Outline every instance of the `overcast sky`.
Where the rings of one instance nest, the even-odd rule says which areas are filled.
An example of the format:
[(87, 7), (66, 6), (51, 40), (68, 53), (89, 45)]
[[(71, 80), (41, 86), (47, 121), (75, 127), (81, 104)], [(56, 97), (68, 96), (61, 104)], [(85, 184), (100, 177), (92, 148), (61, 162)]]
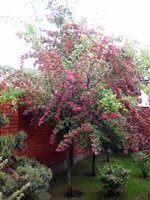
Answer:
[[(119, 34), (136, 39), (145, 44), (150, 44), (150, 27), (149, 23), (150, 19), (150, 11), (149, 13), (150, 5), (150, 0), (69, 0), (74, 8), (75, 15), (78, 20), (83, 17), (86, 18), (88, 23), (95, 23), (101, 25), (105, 30), (106, 34), (112, 35), (113, 34)], [(22, 26), (18, 24), (14, 25), (11, 21), (8, 24), (4, 23), (5, 20), (1, 20), (0, 23), (0, 65), (8, 65), (15, 66), (19, 65), (19, 58), (21, 54), (24, 50), (24, 45), (19, 39), (15, 37), (15, 32), (22, 28)], [(34, 24), (35, 16), (35, 12), (32, 7), (31, 0), (0, 0), (0, 16), (3, 17), (9, 16), (10, 17), (29, 22)], [(36, 7), (39, 10), (37, 11), (42, 13), (44, 8), (44, 4), (40, 3), (43, 0), (34, 0), (37, 2)]]

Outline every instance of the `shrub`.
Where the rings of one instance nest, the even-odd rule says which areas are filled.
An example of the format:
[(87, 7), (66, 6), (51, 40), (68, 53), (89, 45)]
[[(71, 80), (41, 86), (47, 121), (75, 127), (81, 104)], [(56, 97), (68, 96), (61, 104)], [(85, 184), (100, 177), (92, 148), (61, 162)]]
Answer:
[(0, 136), (0, 155), (4, 158), (2, 159), (7, 159), (11, 157), (12, 153), (12, 150), (15, 149), (21, 151), (24, 149), (25, 149), (25, 145), (24, 140), (25, 140), (27, 136), (25, 132), (24, 131), (20, 131), (14, 135), (11, 134), (3, 136)]
[(147, 178), (150, 171), (150, 156), (143, 152), (140, 152), (136, 154), (133, 154), (133, 158), (136, 163), (139, 167), (141, 171), (142, 175), (143, 178)]
[(19, 165), (18, 165), (15, 170), (19, 175), (18, 181), (23, 185), (29, 182), (30, 184), (30, 185), (29, 189), (25, 191), (25, 195), (27, 199), (45, 200), (49, 200), (50, 198), (50, 196), (48, 192), (47, 192), (49, 188), (49, 182), (51, 181), (52, 177), (52, 173), (50, 169), (45, 166), (40, 164), (35, 160), (30, 160), (24, 157), (19, 157), (18, 160)]
[(25, 133), (24, 132), (20, 132), (20, 133), (14, 136), (13, 135), (1, 136), (0, 137), (0, 155), (2, 156), (0, 160), (0, 199), (13, 199), (17, 198), (18, 200), (20, 199), (29, 200), (27, 199), (34, 200), (40, 200), (45, 199), (43, 200), (48, 200), (50, 199), (50, 195), (48, 192), (49, 187), (49, 183), (52, 178), (52, 173), (50, 169), (43, 165), (42, 165), (35, 160), (30, 160), (24, 157), (15, 157), (11, 154), (13, 149), (22, 150), (26, 147), (25, 146), (23, 142), (26, 137)]
[(12, 161), (11, 162), (12, 156), (7, 163), (2, 167), (4, 168), (0, 170), (0, 191), (1, 191), (4, 198), (12, 196), (15, 192), (16, 191), (21, 189), (22, 190), (25, 186), (29, 185), (27, 189), (24, 189), (23, 194), (25, 200), (29, 199), (32, 200), (36, 199), (37, 200), (42, 200), (44, 197), (44, 200), (49, 200), (50, 198), (50, 194), (48, 193), (49, 183), (52, 177), (52, 174), (50, 169), (49, 169), (45, 166), (40, 164), (36, 161), (34, 160), (30, 160), (24, 157), (16, 158), (16, 162)]
[(129, 174), (129, 171), (121, 166), (117, 165), (105, 165), (103, 169), (99, 168), (98, 169), (98, 178), (103, 185), (103, 191), (105, 195), (113, 197), (114, 196), (116, 196), (120, 194), (127, 178)]
[(5, 126), (6, 126), (9, 120), (7, 117), (0, 112), (0, 127)]
[[(0, 200), (12, 200), (16, 199), (19, 200), (23, 197), (24, 197), (24, 192), (29, 188), (30, 184), (31, 183), (27, 183), (23, 186), (17, 190), (15, 192), (14, 189), (15, 189), (14, 184), (15, 180), (14, 182), (13, 178), (2, 170), (5, 166), (8, 161), (7, 159), (5, 160), (2, 159), (2, 157), (0, 157)], [(14, 191), (9, 196), (10, 197), (6, 198), (7, 195), (4, 195), (7, 193), (8, 194), (12, 189)]]

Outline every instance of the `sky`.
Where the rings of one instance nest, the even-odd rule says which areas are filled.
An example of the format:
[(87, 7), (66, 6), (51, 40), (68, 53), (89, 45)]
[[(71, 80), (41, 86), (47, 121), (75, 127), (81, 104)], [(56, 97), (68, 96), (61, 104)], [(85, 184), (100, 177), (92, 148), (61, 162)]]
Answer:
[(83, 13), (89, 21), (92, 21), (92, 18), (103, 26), (107, 33), (112, 34), (123, 34), (129, 36), (127, 37), (132, 37), (141, 41), (145, 43), (150, 43), (150, 25), (149, 27), (150, 14), (149, 10), (150, 6), (150, 1), (148, 0), (95, 0), (89, 1), (83, 0), (79, 0), (77, 4), (78, 6), (78, 13)]
[[(70, 4), (74, 9), (74, 15), (77, 20), (79, 20), (84, 17), (89, 24), (95, 24), (99, 25), (104, 28), (104, 32), (108, 35), (124, 35), (127, 37), (135, 39), (145, 44), (150, 45), (150, 25), (149, 27), (150, 14), (149, 10), (150, 6), (150, 0), (68, 0)], [(24, 28), (18, 21), (22, 21), (30, 23), (35, 23), (36, 10), (32, 7), (31, 0), (12, 0), (14, 1), (6, 0), (0, 0), (0, 65), (8, 65), (18, 67), (20, 61), (20, 57), (23, 53), (27, 47), (25, 47), (25, 43), (21, 42), (14, 34)], [(44, 13), (45, 4), (38, 0), (34, 0), (36, 7), (38, 13)], [(9, 20), (5, 20), (7, 16)]]

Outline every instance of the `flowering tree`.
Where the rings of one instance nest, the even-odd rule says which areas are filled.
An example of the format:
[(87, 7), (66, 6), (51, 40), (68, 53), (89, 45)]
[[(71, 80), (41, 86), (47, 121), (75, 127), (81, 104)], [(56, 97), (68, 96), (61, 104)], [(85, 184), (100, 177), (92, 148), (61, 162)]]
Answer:
[[(95, 155), (99, 154), (101, 147), (101, 142), (100, 138), (105, 137), (109, 137), (105, 130), (107, 125), (106, 121), (117, 124), (117, 119), (120, 119), (123, 129), (122, 133), (125, 139), (125, 133), (129, 136), (135, 133), (139, 135), (140, 130), (139, 121), (140, 115), (136, 107), (136, 100), (140, 93), (138, 87), (139, 81), (137, 71), (132, 58), (124, 50), (117, 47), (106, 37), (98, 32), (89, 30), (83, 26), (73, 23), (60, 23), (58, 20), (58, 31), (46, 30), (43, 36), (37, 37), (32, 26), (30, 26), (30, 32), (19, 36), (24, 37), (26, 41), (32, 44), (32, 49), (29, 53), (22, 56), (22, 67), (18, 70), (2, 69), (4, 81), (16, 88), (23, 90), (24, 92), (20, 99), (21, 103), (25, 102), (28, 106), (27, 112), (32, 112), (34, 116), (33, 122), (39, 126), (46, 122), (50, 121), (54, 128), (53, 133), (50, 140), (50, 144), (53, 144), (57, 135), (60, 135), (61, 140), (56, 150), (57, 152), (67, 150), (68, 175), (69, 193), (72, 193), (71, 178), (71, 166), (70, 153), (72, 144), (77, 144), (82, 146), (90, 144)], [(34, 58), (35, 72), (34, 70), (30, 73), (23, 68), (24, 59)], [(125, 147), (127, 152), (128, 146)], [(104, 96), (108, 93), (108, 97)]]

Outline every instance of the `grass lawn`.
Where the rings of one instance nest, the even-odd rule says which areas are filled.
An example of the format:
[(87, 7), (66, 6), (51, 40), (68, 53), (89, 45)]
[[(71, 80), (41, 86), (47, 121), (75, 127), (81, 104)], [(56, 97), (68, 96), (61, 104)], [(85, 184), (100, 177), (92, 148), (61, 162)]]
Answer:
[[(114, 199), (121, 200), (139, 200), (139, 197), (142, 197), (142, 200), (148, 200), (148, 193), (150, 193), (150, 178), (146, 179), (142, 179), (140, 176), (140, 172), (138, 168), (134, 163), (131, 158), (123, 155), (119, 156), (116, 156), (112, 158), (114, 162), (110, 164), (116, 163), (114, 164), (120, 164), (124, 167), (130, 170), (130, 177), (127, 181), (126, 188), (125, 186), (125, 191), (122, 195), (117, 198), (112, 198)], [(91, 170), (91, 162), (92, 158), (88, 158), (80, 162), (75, 166), (74, 166), (72, 171), (73, 189), (81, 190), (84, 194), (79, 198), (70, 198), (68, 199), (71, 200), (101, 200), (106, 199), (102, 196), (101, 191), (101, 186), (99, 182), (97, 181), (97, 177), (88, 177), (84, 175), (87, 172)], [(56, 177), (51, 181), (50, 188), (50, 192), (52, 196), (52, 200), (64, 200), (69, 198), (65, 198), (63, 196), (64, 191), (66, 191), (67, 187), (67, 178), (66, 173), (62, 173), (62, 174)], [(103, 165), (108, 163), (103, 162), (104, 158), (101, 154), (97, 159), (97, 165), (103, 166)], [(107, 198), (109, 200), (113, 199), (111, 198)]]

